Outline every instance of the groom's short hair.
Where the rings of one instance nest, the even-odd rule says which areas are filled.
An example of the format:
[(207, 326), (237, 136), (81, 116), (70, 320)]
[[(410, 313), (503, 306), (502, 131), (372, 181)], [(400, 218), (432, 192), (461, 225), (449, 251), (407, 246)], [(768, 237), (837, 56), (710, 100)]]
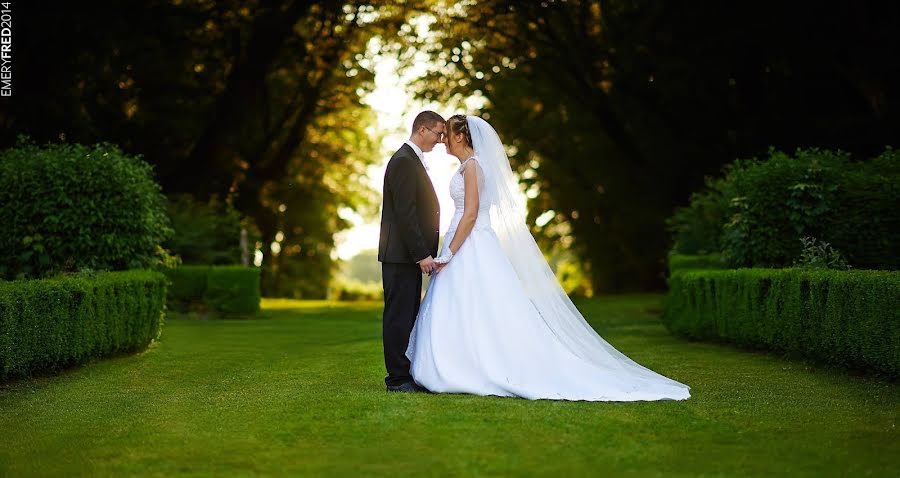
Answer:
[(419, 113), (413, 121), (412, 130), (413, 134), (422, 127), (430, 128), (436, 124), (445, 122), (444, 118), (436, 112), (426, 110)]

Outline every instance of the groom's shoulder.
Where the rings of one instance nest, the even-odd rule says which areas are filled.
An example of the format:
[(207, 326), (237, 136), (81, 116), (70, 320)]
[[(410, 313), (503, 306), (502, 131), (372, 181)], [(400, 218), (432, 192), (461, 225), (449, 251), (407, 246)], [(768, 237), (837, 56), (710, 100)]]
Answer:
[(412, 159), (416, 159), (415, 153), (405, 144), (395, 152), (391, 157), (388, 164), (389, 168), (393, 164), (404, 163)]
[(407, 158), (414, 157), (415, 153), (410, 146), (405, 143), (391, 156), (392, 160), (399, 157)]

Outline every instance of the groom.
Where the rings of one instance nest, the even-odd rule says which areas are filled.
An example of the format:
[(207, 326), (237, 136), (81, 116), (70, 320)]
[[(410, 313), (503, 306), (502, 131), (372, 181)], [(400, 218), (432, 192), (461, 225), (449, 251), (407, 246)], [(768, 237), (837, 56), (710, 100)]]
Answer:
[(436, 144), (443, 143), (446, 127), (444, 118), (432, 111), (424, 111), (415, 116), (410, 137), (390, 159), (384, 178), (382, 215), (379, 242), (378, 260), (382, 263), (382, 273), (384, 294), (383, 343), (387, 374), (385, 381), (388, 391), (410, 392), (425, 391), (413, 381), (410, 372), (410, 362), (405, 353), (420, 304), (423, 273), (431, 274), (438, 266), (433, 259), (437, 254), (439, 235), (439, 203), (424, 164), (424, 152), (430, 152)]

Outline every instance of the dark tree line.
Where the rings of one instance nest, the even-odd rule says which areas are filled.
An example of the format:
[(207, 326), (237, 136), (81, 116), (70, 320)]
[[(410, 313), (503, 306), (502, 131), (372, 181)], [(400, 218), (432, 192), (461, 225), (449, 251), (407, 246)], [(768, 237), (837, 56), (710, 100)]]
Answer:
[[(113, 142), (153, 163), (166, 193), (187, 193), (204, 202), (212, 195), (230, 203), (257, 225), (264, 255), (264, 292), (269, 295), (321, 296), (332, 271), (333, 234), (348, 225), (337, 214), (338, 207), (370, 208), (376, 204), (364, 178), (366, 165), (376, 159), (379, 140), (365, 132), (375, 119), (360, 97), (372, 87), (372, 58), (365, 45), (376, 35), (410, 65), (410, 46), (430, 54), (434, 66), (416, 88), (421, 96), (440, 100), (479, 93), (489, 101), (484, 113), (511, 147), (515, 164), (531, 191), (531, 220), (551, 209), (556, 215), (533, 230), (547, 243), (567, 248), (584, 260), (596, 289), (605, 291), (655, 288), (662, 285), (662, 262), (670, 243), (664, 220), (711, 174), (735, 158), (759, 155), (772, 146), (783, 149), (814, 146), (840, 148), (864, 157), (898, 142), (900, 78), (897, 3), (869, 1), (801, 2), (686, 2), (635, 0), (510, 1), (446, 2), (211, 0), (20, 3), (15, 4), (15, 94), (0, 104), (0, 147), (10, 146), (22, 132), (38, 141)], [(404, 23), (422, 12), (434, 15), (430, 36), (420, 37)]]
[(550, 0), (539, 2), (481, 1), (464, 10), (451, 7), (435, 13), (437, 41), (418, 42), (418, 47), (430, 51), (439, 62), (418, 90), (422, 96), (444, 98), (481, 92), (490, 102), (485, 114), (516, 153), (513, 160), (528, 182), (541, 188), (529, 206), (533, 218), (552, 208), (557, 214), (545, 227), (534, 227), (552, 245), (561, 236), (570, 236), (576, 250), (590, 268), (594, 284), (599, 290), (629, 290), (661, 287), (664, 255), (671, 243), (663, 221), (700, 186), (704, 175), (716, 173), (724, 162), (765, 153), (770, 146), (789, 150), (811, 146), (838, 148), (863, 156), (879, 152), (900, 138), (900, 36), (896, 32), (900, 11), (896, 3), (868, 1), (809, 2), (711, 2)]
[[(110, 0), (102, 2), (58, 2), (50, 8), (37, 2), (15, 4), (15, 94), (0, 113), (0, 147), (11, 145), (18, 134), (26, 133), (38, 141), (113, 142), (153, 163), (166, 193), (188, 193), (203, 201), (213, 196), (229, 202), (257, 225), (264, 255), (264, 292), (270, 295), (321, 296), (333, 269), (331, 254), (334, 233), (349, 225), (336, 214), (339, 205), (371, 209), (373, 192), (364, 185), (365, 166), (377, 158), (377, 138), (370, 138), (364, 130), (373, 120), (371, 111), (359, 100), (372, 86), (372, 69), (360, 65), (369, 55), (365, 44), (375, 35), (391, 38), (406, 14), (388, 2), (186, 0), (129, 2)], [(270, 253), (269, 244), (279, 241), (280, 251)]]

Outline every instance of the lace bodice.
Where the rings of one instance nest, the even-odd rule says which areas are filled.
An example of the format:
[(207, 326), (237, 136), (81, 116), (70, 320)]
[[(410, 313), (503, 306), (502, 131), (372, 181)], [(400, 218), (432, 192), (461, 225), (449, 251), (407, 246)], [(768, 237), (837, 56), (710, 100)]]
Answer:
[[(471, 167), (476, 167), (477, 181), (479, 193), (483, 192), (485, 183), (484, 174), (480, 166), (477, 162), (477, 158), (470, 158), (463, 162), (454, 174), (450, 181), (449, 188), (450, 195), (454, 202), (455, 212), (447, 233), (447, 237), (452, 237), (461, 219), (464, 212), (465, 202), (465, 182), (463, 174), (466, 168)], [(479, 201), (479, 210), (475, 225), (472, 229), (490, 229), (491, 225), (490, 220), (490, 205), (484, 201)]]

